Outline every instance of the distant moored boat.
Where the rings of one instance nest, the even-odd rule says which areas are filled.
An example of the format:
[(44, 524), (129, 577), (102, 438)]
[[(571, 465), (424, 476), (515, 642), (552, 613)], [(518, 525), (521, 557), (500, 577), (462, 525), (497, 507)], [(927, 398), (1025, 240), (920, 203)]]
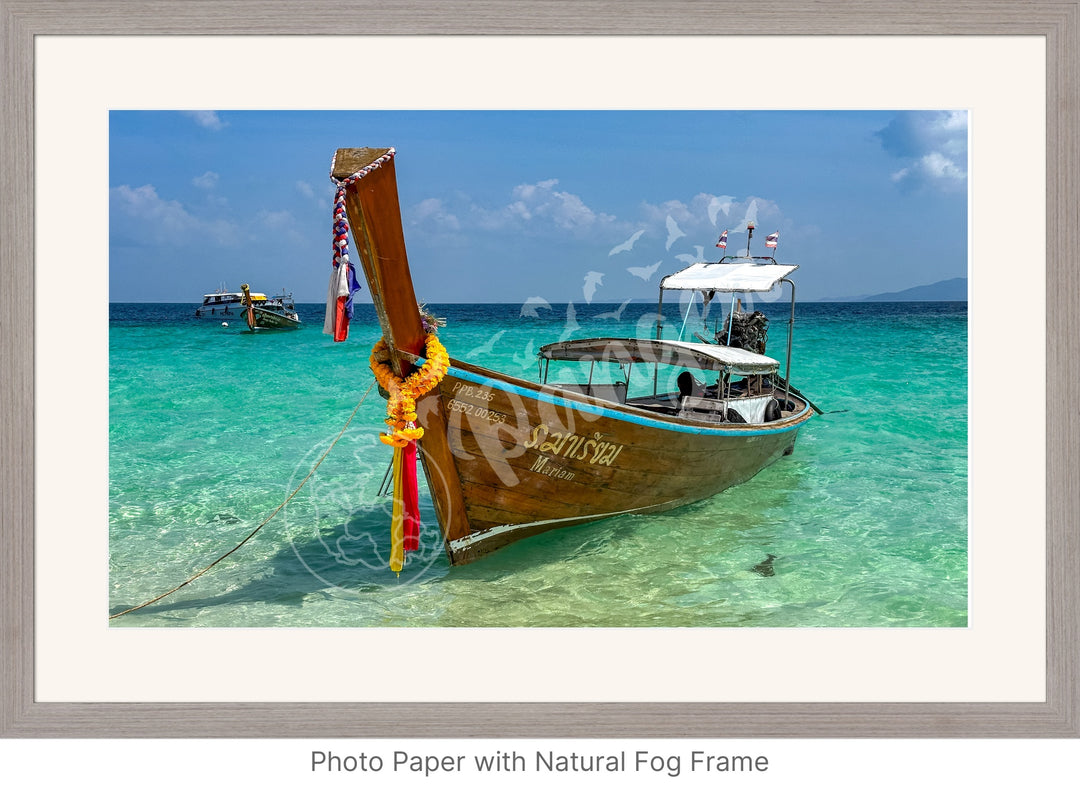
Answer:
[[(195, 313), (196, 317), (202, 318), (239, 317), (244, 297), (241, 291), (227, 291), (223, 283), (217, 291), (204, 295), (201, 305), (196, 308)], [(256, 302), (266, 302), (267, 296), (262, 293), (251, 293), (252, 300)]]
[(282, 330), (298, 328), (301, 324), (291, 294), (283, 292), (268, 299), (262, 294), (250, 293), (249, 285), (243, 283), (242, 288), (241, 313), (251, 331), (262, 330)]

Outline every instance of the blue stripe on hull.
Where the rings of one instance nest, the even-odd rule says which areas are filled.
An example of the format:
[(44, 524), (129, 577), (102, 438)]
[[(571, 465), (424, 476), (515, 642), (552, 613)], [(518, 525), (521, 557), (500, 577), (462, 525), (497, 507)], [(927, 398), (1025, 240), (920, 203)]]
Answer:
[(571, 408), (585, 413), (612, 418), (642, 426), (656, 428), (667, 431), (714, 436), (759, 436), (790, 432), (808, 419), (810, 410), (808, 406), (796, 417), (801, 417), (799, 422), (776, 428), (758, 425), (745, 429), (733, 427), (700, 427), (642, 417), (632, 413), (615, 410), (581, 401), (569, 399), (543, 391), (521, 387), (504, 381), (486, 377), (455, 367), (450, 367), (447, 374), (460, 380), (483, 385), (496, 385), (500, 390), (531, 399), (545, 402), (564, 408)]

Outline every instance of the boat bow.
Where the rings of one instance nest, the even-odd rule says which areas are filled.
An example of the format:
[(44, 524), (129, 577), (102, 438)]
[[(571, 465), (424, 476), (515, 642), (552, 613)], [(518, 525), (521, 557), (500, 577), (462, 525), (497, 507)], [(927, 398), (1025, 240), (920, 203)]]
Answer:
[[(417, 301), (407, 257), (398, 196), (393, 148), (354, 148), (337, 150), (331, 169), (331, 177), (338, 188), (338, 197), (344, 201), (349, 227), (371, 296), (390, 358), (390, 365), (398, 377), (405, 378), (414, 370), (413, 357), (424, 356), (427, 335)], [(447, 442), (447, 419), (436, 391), (419, 398), (416, 408), (417, 420), (426, 431), (418, 446), (423, 453), (420, 458), (430, 488), (449, 557), (454, 563), (454, 553), (449, 542), (468, 535), (470, 531), (452, 453)]]

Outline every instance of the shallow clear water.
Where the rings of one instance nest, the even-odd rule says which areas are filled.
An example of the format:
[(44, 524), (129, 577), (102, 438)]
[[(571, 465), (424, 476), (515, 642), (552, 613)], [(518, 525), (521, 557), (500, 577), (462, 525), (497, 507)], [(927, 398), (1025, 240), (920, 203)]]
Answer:
[[(804, 426), (793, 453), (746, 483), (706, 501), (663, 515), (625, 516), (526, 539), (465, 567), (448, 567), (421, 475), (422, 538), (399, 578), (389, 571), (389, 499), (378, 494), (391, 454), (377, 439), (386, 403), (372, 390), (341, 439), (296, 496), (242, 548), (176, 594), (112, 622), (122, 626), (716, 626), (806, 627), (965, 626), (967, 622), (967, 311), (964, 303), (856, 303), (799, 305), (791, 380), (826, 413)], [(322, 305), (300, 305), (303, 329), (249, 334), (238, 319), (197, 320), (189, 304), (113, 304), (110, 309), (110, 614), (140, 603), (176, 586), (235, 546), (281, 505), (335, 439), (372, 381), (366, 358), (379, 333), (371, 306), (361, 306), (347, 342), (335, 344), (322, 333)], [(648, 336), (655, 306), (631, 303), (616, 320), (617, 305), (538, 308), (537, 317), (523, 316), (519, 305), (451, 305), (430, 307), (449, 322), (440, 335), (453, 357), (535, 379), (535, 348), (564, 336)], [(768, 354), (783, 360), (787, 307), (763, 306), (772, 319)], [(755, 567), (775, 555), (769, 577)]]

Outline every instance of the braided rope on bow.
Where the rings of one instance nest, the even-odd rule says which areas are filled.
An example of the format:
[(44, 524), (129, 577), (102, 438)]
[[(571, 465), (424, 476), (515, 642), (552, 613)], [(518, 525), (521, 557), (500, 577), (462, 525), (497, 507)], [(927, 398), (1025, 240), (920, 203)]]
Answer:
[(394, 158), (395, 150), (391, 147), (387, 152), (363, 168), (343, 179), (336, 178), (333, 174), (336, 163), (336, 152), (332, 159), (330, 173), (330, 179), (337, 187), (334, 204), (333, 215), (333, 249), (332, 264), (336, 268), (349, 263), (349, 254), (348, 239), (350, 230), (345, 207), (345, 196), (347, 187), (355, 183)]

